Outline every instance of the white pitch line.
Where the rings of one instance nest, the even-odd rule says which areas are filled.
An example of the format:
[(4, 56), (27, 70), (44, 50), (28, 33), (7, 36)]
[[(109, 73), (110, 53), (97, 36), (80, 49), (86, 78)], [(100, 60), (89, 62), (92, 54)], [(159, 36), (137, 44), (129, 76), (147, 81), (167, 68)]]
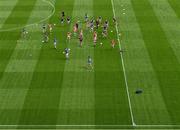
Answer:
[(134, 125), (136, 126), (130, 125), (0, 125), (0, 128), (5, 127), (19, 127), (17, 126), (22, 127), (54, 127), (52, 126), (61, 127), (134, 127), (139, 128), (137, 127), (144, 128), (142, 127), (147, 128), (151, 127), (155, 128), (158, 127), (156, 128), (161, 128), (165, 127), (169, 128), (174, 127), (180, 127), (180, 125)]
[(157, 128), (162, 127), (169, 127), (167, 128), (172, 127), (180, 127), (180, 125), (136, 125), (136, 127), (159, 127)]
[(55, 11), (55, 6), (53, 5), (54, 4), (47, 0), (41, 0), (44, 2), (48, 4), (52, 7), (53, 11), (50, 15), (43, 19), (35, 23), (29, 24), (25, 26), (17, 27), (6, 29), (0, 29), (0, 32), (4, 32), (11, 31), (24, 28), (26, 27), (33, 26), (37, 24), (41, 23), (47, 20), (54, 15)]
[(15, 127), (19, 126), (24, 127), (22, 126), (27, 127), (49, 127), (56, 126), (59, 127), (57, 126), (62, 127), (93, 127), (97, 126), (102, 127), (104, 126), (109, 127), (132, 127), (132, 125), (0, 125), (1, 128), (1, 126), (4, 127)]
[[(135, 126), (136, 126), (134, 119), (132, 108), (131, 101), (130, 97), (128, 84), (127, 81), (126, 71), (124, 62), (123, 55), (124, 54), (120, 53), (121, 57), (123, 70), (125, 83), (126, 85), (126, 89), (128, 100), (129, 106), (131, 117), (132, 125)], [(121, 47), (121, 43), (119, 37), (119, 32), (117, 24), (116, 25), (116, 31), (118, 39), (119, 47), (120, 51), (122, 48)], [(113, 0), (111, 0), (112, 7), (113, 11), (114, 18), (116, 18), (116, 12), (115, 14), (114, 4)]]

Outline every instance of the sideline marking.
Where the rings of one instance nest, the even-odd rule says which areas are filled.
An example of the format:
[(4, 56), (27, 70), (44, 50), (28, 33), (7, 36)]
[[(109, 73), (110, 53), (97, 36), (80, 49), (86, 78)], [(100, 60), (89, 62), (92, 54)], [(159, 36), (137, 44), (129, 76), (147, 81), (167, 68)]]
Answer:
[[(126, 89), (128, 100), (130, 112), (132, 125), (135, 126), (136, 126), (134, 119), (132, 108), (131, 101), (130, 97), (128, 84), (127, 81), (126, 71), (123, 57), (123, 55), (120, 51), (120, 53), (122, 64), (123, 70), (125, 83), (126, 85)], [(122, 50), (121, 45), (121, 43), (119, 37), (119, 32), (117, 24), (116, 25), (116, 31), (119, 45), (119, 49)], [(114, 4), (113, 0), (111, 0), (112, 7), (113, 11), (114, 18), (116, 18), (115, 9), (114, 8)]]

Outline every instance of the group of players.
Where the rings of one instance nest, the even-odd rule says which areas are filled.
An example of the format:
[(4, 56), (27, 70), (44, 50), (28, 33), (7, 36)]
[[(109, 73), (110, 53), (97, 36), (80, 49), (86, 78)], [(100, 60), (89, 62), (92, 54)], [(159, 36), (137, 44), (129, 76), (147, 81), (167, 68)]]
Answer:
[[(86, 29), (88, 29), (93, 35), (93, 40), (92, 42), (94, 47), (96, 47), (98, 38), (98, 34), (97, 32), (99, 28), (102, 28), (102, 35), (100, 35), (104, 38), (107, 38), (108, 36), (109, 22), (108, 20), (102, 21), (102, 17), (100, 16), (96, 19), (92, 18), (90, 19), (87, 13), (86, 13), (84, 17), (84, 21), (86, 25)], [(83, 45), (84, 36), (83, 34), (83, 30), (80, 26), (80, 22), (78, 21), (74, 23), (72, 32), (67, 32), (67, 40), (69, 43), (72, 37), (72, 34), (79, 39), (79, 46), (82, 47)], [(56, 26), (56, 24), (47, 24), (49, 25), (43, 24), (42, 29), (43, 40), (41, 41), (44, 43), (48, 43), (49, 41), (49, 37), (53, 30), (54, 26)], [(71, 19), (68, 15), (66, 18), (64, 10), (60, 14), (60, 24), (69, 24), (71, 23)], [(69, 59), (70, 49), (71, 48), (65, 48), (65, 51), (64, 49), (63, 54), (65, 54), (66, 59)], [(88, 64), (88, 68), (92, 69), (93, 68), (92, 64), (92, 60), (91, 56), (88, 56), (88, 61), (87, 59)], [(22, 31), (22, 36), (25, 37), (26, 37), (27, 33), (28, 33), (24, 27)], [(54, 48), (57, 49), (57, 41), (56, 37), (54, 37), (53, 44), (54, 44)], [(113, 49), (114, 48), (116, 44), (116, 42), (113, 38), (111, 41), (111, 45)], [(117, 22), (115, 18), (112, 19), (114, 24), (115, 26), (117, 23)], [(102, 46), (103, 44), (101, 41), (100, 45)]]

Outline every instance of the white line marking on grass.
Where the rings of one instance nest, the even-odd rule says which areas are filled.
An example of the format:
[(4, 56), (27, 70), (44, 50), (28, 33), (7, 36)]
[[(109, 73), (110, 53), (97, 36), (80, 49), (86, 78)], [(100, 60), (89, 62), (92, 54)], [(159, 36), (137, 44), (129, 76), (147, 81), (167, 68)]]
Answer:
[(41, 0), (44, 2), (48, 4), (52, 7), (53, 10), (51, 14), (45, 18), (37, 22), (30, 24), (24, 26), (11, 28), (7, 29), (0, 29), (0, 32), (4, 32), (11, 31), (24, 28), (26, 27), (33, 26), (48, 20), (50, 18), (54, 15), (56, 9), (55, 8), (54, 4), (47, 0)]
[(180, 125), (162, 125), (158, 124), (160, 125), (135, 125), (138, 127), (159, 127), (157, 128), (162, 127), (160, 128), (165, 127), (169, 127), (167, 128), (174, 127), (180, 127)]
[(136, 126), (132, 125), (0, 125), (0, 128), (3, 128), (7, 127), (12, 128), (20, 126), (18, 127), (24, 127), (29, 128), (27, 127), (31, 128), (29, 127), (33, 128), (31, 127), (36, 128), (45, 127), (49, 128), (47, 127), (67, 127), (65, 128), (72, 127), (107, 127), (105, 128), (110, 127), (122, 127), (120, 128), (128, 127), (143, 128), (149, 128), (147, 129), (152, 128), (172, 128), (174, 127), (179, 128), (180, 126), (180, 125), (134, 125)]
[[(127, 81), (126, 71), (124, 61), (122, 52), (121, 54), (120, 52), (122, 64), (124, 76), (125, 83), (126, 85), (126, 89), (128, 100), (129, 106), (131, 117), (132, 125), (135, 126), (136, 126), (134, 119), (132, 108), (131, 101), (130, 97), (128, 84)], [(121, 45), (121, 43), (119, 37), (119, 32), (117, 24), (116, 25), (116, 31), (119, 45), (119, 49), (122, 50)], [(114, 18), (116, 18), (116, 15), (114, 7), (114, 1), (112, 0), (111, 1), (113, 12)]]

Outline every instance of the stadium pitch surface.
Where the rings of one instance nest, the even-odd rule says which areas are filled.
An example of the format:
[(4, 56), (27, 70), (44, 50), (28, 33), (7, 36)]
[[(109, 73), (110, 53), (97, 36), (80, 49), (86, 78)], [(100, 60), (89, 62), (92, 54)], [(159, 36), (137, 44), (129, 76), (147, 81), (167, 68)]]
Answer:
[[(20, 128), (35, 129), (88, 129), (172, 129), (176, 129), (180, 128), (180, 45), (180, 0), (25, 0), (0, 0), (0, 129), (16, 129)], [(101, 31), (98, 30), (98, 35), (97, 46), (93, 48), (93, 34), (87, 30), (84, 20), (85, 12), (91, 17), (96, 18), (102, 16), (103, 21), (107, 19), (109, 22), (108, 38), (101, 38)], [(82, 48), (78, 46), (78, 37), (74, 36), (68, 43), (66, 37), (68, 31), (73, 31), (73, 26), (76, 21), (79, 21), (80, 28), (84, 29), (84, 39)], [(48, 43), (42, 43), (42, 24), (50, 23), (56, 25), (50, 35), (50, 39)], [(59, 17), (61, 11), (72, 18), (70, 25), (65, 23), (61, 25)], [(93, 62), (93, 70), (87, 70), (87, 57), (91, 55)], [(66, 47), (71, 49), (69, 61), (65, 59), (63, 52)], [(28, 33), (26, 38), (21, 37), (20, 32), (23, 27), (27, 29)], [(112, 39), (116, 39), (117, 45), (113, 49), (110, 43)], [(53, 40), (55, 36), (57, 39), (57, 50), (54, 49)], [(112, 21), (114, 16), (118, 24), (114, 25)], [(141, 90), (142, 94), (136, 94), (135, 90)]]

